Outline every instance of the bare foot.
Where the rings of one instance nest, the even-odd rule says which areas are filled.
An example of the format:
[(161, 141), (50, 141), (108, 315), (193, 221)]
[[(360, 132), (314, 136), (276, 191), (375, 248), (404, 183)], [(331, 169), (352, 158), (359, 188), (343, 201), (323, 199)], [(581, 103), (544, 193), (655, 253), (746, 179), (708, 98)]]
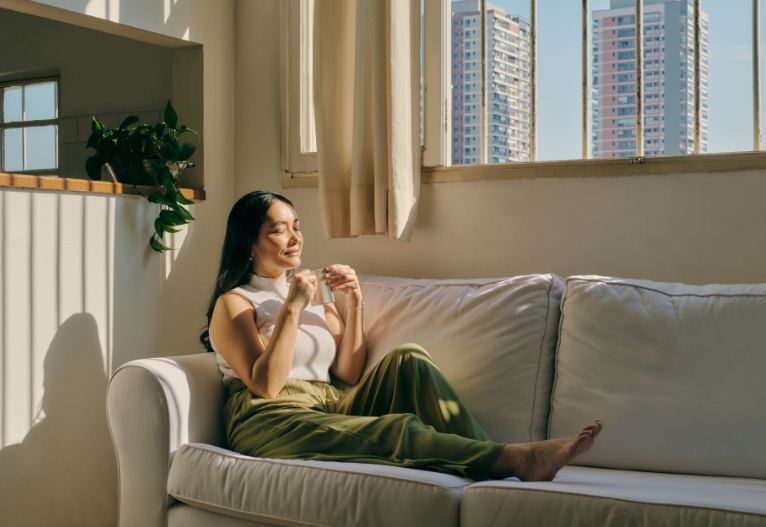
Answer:
[(597, 419), (593, 424), (583, 429), (578, 436), (566, 438), (520, 444), (506, 444), (490, 473), (490, 477), (500, 479), (516, 476), (522, 481), (551, 481), (559, 470), (568, 464), (576, 457), (585, 453), (592, 447), (595, 439), (603, 428), (602, 422)]

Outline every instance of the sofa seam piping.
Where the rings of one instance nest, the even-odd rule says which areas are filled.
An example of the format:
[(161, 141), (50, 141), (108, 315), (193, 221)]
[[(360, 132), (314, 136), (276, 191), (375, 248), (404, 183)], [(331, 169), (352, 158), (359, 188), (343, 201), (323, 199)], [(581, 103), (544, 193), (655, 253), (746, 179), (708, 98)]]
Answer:
[[(187, 497), (180, 498), (174, 494), (173, 497), (182, 502), (192, 506), (196, 506), (204, 510), (207, 510), (211, 512), (219, 512), (212, 509), (215, 508), (219, 508), (224, 510), (242, 514), (244, 516), (249, 515), (271, 520), (286, 521), (296, 524), (314, 527), (331, 527), (324, 524), (306, 522), (299, 520), (288, 519), (283, 517), (264, 514), (252, 513), (248, 513), (235, 508), (218, 505), (212, 505), (207, 502)], [(232, 514), (231, 516), (243, 519), (247, 519)], [(207, 509), (205, 506), (212, 507)]]
[[(413, 283), (407, 283), (394, 286), (375, 282), (361, 281), (360, 285), (374, 286), (393, 290), (414, 287), (424, 289), (431, 287), (454, 287), (469, 286), (478, 287), (500, 283), (507, 281), (511, 278), (521, 278), (519, 277), (511, 277), (507, 278), (486, 279), (491, 281), (481, 282), (461, 281), (464, 283), (444, 284), (433, 283), (424, 285)], [(539, 275), (522, 275), (522, 277), (535, 276), (541, 276)]]
[[(671, 293), (650, 287), (632, 283), (626, 283), (610, 280), (582, 278), (576, 277), (567, 277), (566, 282), (572, 281), (576, 281), (592, 283), (601, 283), (607, 285), (621, 286), (644, 290), (658, 293), (668, 297), (683, 297), (687, 296), (700, 298), (717, 297), (730, 298), (743, 297), (766, 298), (766, 292), (762, 293), (713, 293), (707, 294), (685, 293)], [(740, 285), (738, 284), (710, 284), (713, 285)], [(703, 286), (697, 286), (691, 285), (694, 287), (705, 287)], [(690, 285), (688, 284), (680, 284), (683, 285)]]
[[(392, 476), (355, 471), (341, 470), (331, 470), (334, 472), (344, 474), (352, 474), (362, 476), (374, 476), (403, 482), (413, 484), (444, 489), (452, 489), (461, 490), (472, 484), (470, 482), (465, 485), (443, 485), (418, 481)], [(316, 471), (327, 472), (328, 468), (305, 465), (301, 465), (290, 463), (281, 463), (277, 458), (268, 458), (250, 457), (252, 458), (271, 465), (292, 467), (305, 468)], [(228, 458), (239, 459), (240, 454), (233, 455), (228, 453), (220, 453), (197, 446), (201, 443), (184, 443), (189, 448), (193, 448), (208, 453), (224, 456)]]

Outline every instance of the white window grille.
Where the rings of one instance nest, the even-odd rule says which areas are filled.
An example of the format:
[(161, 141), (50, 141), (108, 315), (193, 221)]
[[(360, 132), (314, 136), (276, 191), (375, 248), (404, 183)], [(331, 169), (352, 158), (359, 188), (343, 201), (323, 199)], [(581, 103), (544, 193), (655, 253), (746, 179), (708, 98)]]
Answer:
[(39, 78), (13, 81), (0, 82), (0, 172), (7, 172), (42, 175), (57, 175), (58, 161), (58, 78)]

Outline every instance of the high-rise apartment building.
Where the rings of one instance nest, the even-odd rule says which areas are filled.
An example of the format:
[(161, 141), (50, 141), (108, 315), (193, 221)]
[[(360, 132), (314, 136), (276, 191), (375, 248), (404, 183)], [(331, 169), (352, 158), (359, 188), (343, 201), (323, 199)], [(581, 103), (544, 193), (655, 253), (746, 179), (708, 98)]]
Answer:
[[(487, 54), (487, 163), (500, 163), (529, 160), (530, 144), (529, 126), (530, 106), (529, 21), (523, 18), (507, 14), (498, 7), (488, 3), (487, 22), (488, 49)], [(481, 108), (481, 16), (478, 0), (452, 1), (452, 69), (453, 101), (452, 164), (472, 164), (481, 162), (480, 116)]]
[[(694, 27), (693, 6), (689, 0), (644, 0), (644, 155), (687, 154), (694, 152), (694, 118), (693, 49)], [(610, 9), (593, 11), (593, 84), (595, 96), (593, 107), (593, 158), (635, 157), (636, 147), (636, 79), (635, 0), (611, 0)], [(707, 14), (701, 12), (701, 102), (702, 108), (701, 131), (701, 152), (707, 152)]]

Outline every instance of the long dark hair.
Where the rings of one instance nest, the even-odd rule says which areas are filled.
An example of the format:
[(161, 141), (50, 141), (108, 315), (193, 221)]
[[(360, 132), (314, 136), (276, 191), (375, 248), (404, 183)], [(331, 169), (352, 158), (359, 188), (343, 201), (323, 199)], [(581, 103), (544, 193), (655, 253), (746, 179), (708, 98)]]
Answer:
[(244, 196), (237, 201), (229, 214), (226, 231), (215, 288), (208, 306), (207, 317), (207, 324), (200, 336), (200, 341), (209, 351), (213, 351), (210, 343), (209, 326), (217, 300), (223, 294), (247, 282), (253, 267), (252, 250), (271, 205), (278, 200), (293, 206), (292, 202), (287, 198), (277, 193), (265, 191), (254, 191)]

